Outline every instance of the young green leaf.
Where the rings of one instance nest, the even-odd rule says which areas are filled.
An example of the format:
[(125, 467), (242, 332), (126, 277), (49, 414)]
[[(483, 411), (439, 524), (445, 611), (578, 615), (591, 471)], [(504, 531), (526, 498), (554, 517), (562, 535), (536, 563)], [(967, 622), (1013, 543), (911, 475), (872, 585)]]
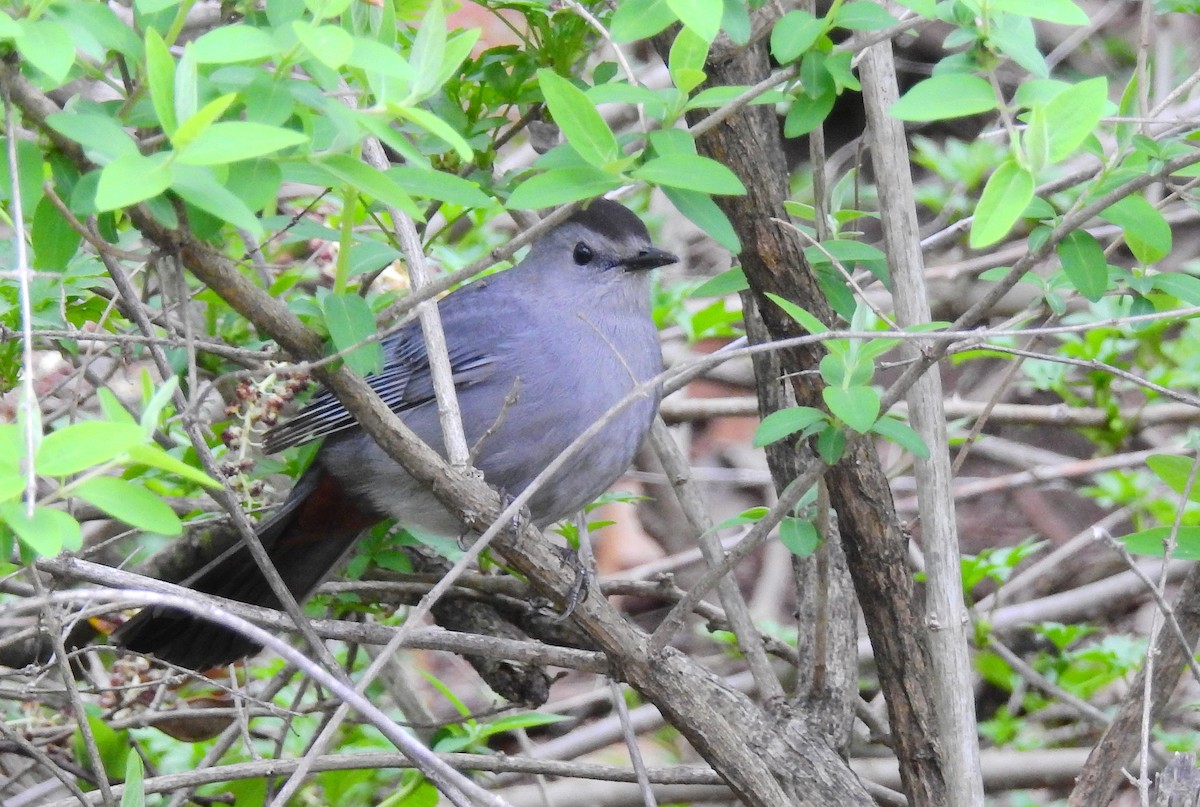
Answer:
[(568, 142), (585, 161), (598, 168), (603, 168), (621, 156), (615, 135), (585, 94), (566, 79), (551, 70), (543, 68), (537, 74), (539, 85), (554, 120)]
[(762, 447), (778, 441), (797, 432), (805, 430), (814, 425), (827, 419), (826, 414), (817, 408), (805, 406), (797, 406), (773, 412), (762, 420), (755, 432), (753, 440), (754, 447)]
[(202, 471), (179, 460), (169, 454), (157, 445), (150, 443), (146, 443), (131, 447), (128, 451), (129, 464), (144, 465), (166, 471), (182, 478), (210, 488), (219, 488), (223, 485), (218, 481), (213, 479)]
[(173, 179), (172, 166), (165, 153), (158, 153), (144, 158), (141, 154), (123, 156), (109, 163), (101, 171), (95, 199), (96, 209), (101, 212), (117, 209), (132, 205), (158, 195), (169, 187)]
[(333, 25), (315, 25), (304, 20), (296, 20), (292, 24), (297, 39), (310, 55), (332, 70), (336, 70), (346, 64), (354, 48), (353, 37), (340, 27)]
[(26, 513), (24, 502), (0, 502), (0, 520), (6, 523), (21, 543), (41, 557), (51, 557), (64, 550), (77, 552), (82, 546), (82, 533), (79, 523), (65, 512), (40, 506), (35, 507), (31, 518)]
[(72, 424), (52, 432), (44, 437), (37, 451), (35, 465), (38, 474), (48, 476), (65, 476), (83, 471), (110, 461), (123, 455), (131, 448), (146, 441), (146, 436), (140, 425), (92, 420)]
[(347, 155), (341, 154), (331, 154), (313, 159), (312, 163), (327, 171), (337, 179), (351, 186), (383, 203), (397, 208), (420, 220), (424, 215), (403, 189), (385, 174)]
[(723, 0), (667, 0), (667, 4), (683, 24), (692, 30), (706, 42), (712, 42), (719, 31), (724, 12), (724, 5)]
[(183, 164), (204, 166), (226, 164), (251, 159), (280, 151), (307, 142), (308, 136), (300, 132), (260, 123), (241, 121), (215, 122), (201, 131), (197, 137), (179, 151), (177, 160)]
[(790, 316), (798, 322), (808, 333), (816, 335), (830, 330), (821, 321), (801, 307), (790, 301), (771, 293), (767, 293), (768, 297), (779, 306)]
[(741, 253), (741, 242), (724, 212), (708, 195), (695, 191), (686, 190), (664, 186), (660, 189), (681, 213), (721, 246), (736, 254)]
[(552, 207), (600, 195), (621, 185), (620, 179), (607, 172), (589, 165), (578, 165), (573, 167), (556, 168), (534, 176), (518, 185), (510, 196), (506, 206), (511, 209), (534, 209)]
[(632, 176), (648, 183), (668, 186), (710, 194), (729, 195), (742, 195), (747, 191), (739, 178), (726, 166), (710, 158), (680, 153), (675, 153), (650, 159), (640, 167), (630, 172)]
[(875, 422), (871, 428), (871, 431), (898, 445), (920, 459), (928, 459), (930, 455), (929, 449), (917, 433), (905, 423), (893, 417), (885, 416)]
[(1050, 163), (1056, 163), (1070, 156), (1093, 132), (1100, 121), (1108, 101), (1107, 79), (1103, 75), (1079, 83), (1053, 96), (1045, 105), (1048, 141), (1048, 158)]
[(820, 535), (814, 524), (810, 521), (793, 517), (785, 517), (781, 522), (779, 528), (779, 538), (781, 543), (794, 555), (798, 557), (809, 557), (820, 545)]
[(145, 51), (148, 86), (153, 108), (165, 133), (170, 137), (177, 127), (174, 102), (175, 76), (175, 62), (161, 36), (154, 28), (147, 30), (145, 41)]
[(670, 74), (675, 85), (682, 93), (688, 94), (706, 79), (704, 68), (710, 44), (690, 28), (680, 29), (671, 47), (668, 61)]
[(346, 364), (358, 374), (365, 375), (379, 372), (383, 365), (383, 350), (378, 341), (359, 344), (376, 333), (373, 311), (365, 299), (354, 293), (331, 293), (324, 298), (322, 305), (328, 330), (335, 349), (340, 352), (350, 350), (344, 357)]
[(108, 476), (102, 476), (85, 480), (72, 489), (76, 495), (112, 516), (136, 528), (164, 535), (176, 536), (182, 533), (182, 525), (178, 517), (162, 500), (143, 486), (126, 480)]
[(837, 387), (827, 387), (822, 390), (823, 397), (831, 413), (843, 421), (851, 428), (860, 433), (867, 433), (877, 420), (880, 408), (880, 394), (871, 386), (852, 386), (847, 388)]
[(1122, 228), (1127, 245), (1136, 258), (1143, 264), (1150, 264), (1160, 260), (1172, 251), (1173, 237), (1171, 227), (1157, 208), (1141, 196), (1128, 196), (1101, 212), (1100, 217)]
[(1006, 236), (1033, 198), (1035, 184), (1032, 175), (1010, 158), (1001, 164), (988, 180), (976, 208), (969, 237), (970, 248), (979, 249), (992, 245)]
[(68, 29), (62, 23), (43, 17), (36, 19), (25, 18), (17, 21), (22, 30), (22, 35), (14, 41), (20, 56), (45, 74), (56, 87), (65, 82), (75, 61), (75, 47)]
[(195, 61), (200, 64), (229, 64), (247, 62), (256, 62), (274, 58), (279, 55), (279, 45), (271, 35), (262, 29), (247, 24), (236, 24), (217, 27), (203, 34), (192, 43)]
[[(1150, 528), (1119, 537), (1121, 541), (1132, 554), (1162, 557), (1165, 553), (1165, 543), (1170, 537), (1171, 527), (1163, 526)], [(1181, 560), (1200, 560), (1200, 526), (1179, 526), (1176, 535), (1176, 546), (1172, 557)]]
[(678, 17), (666, 0), (621, 0), (611, 20), (611, 34), (614, 40), (619, 43), (631, 42), (654, 36), (676, 21)]
[(833, 19), (833, 26), (851, 30), (882, 30), (897, 24), (898, 20), (890, 14), (879, 4), (862, 0), (846, 3), (838, 10)]
[(1064, 271), (1069, 281), (1084, 297), (1093, 302), (1099, 301), (1108, 287), (1108, 268), (1103, 249), (1094, 237), (1083, 230), (1073, 230), (1057, 245), (1057, 252)]
[(739, 292), (749, 287), (744, 272), (740, 266), (736, 266), (709, 279), (694, 289), (687, 295), (691, 298), (712, 297), (720, 297)]
[(1082, 26), (1090, 23), (1087, 13), (1071, 0), (989, 0), (990, 9), (1033, 18), (1065, 25)]
[(808, 51), (829, 28), (829, 22), (823, 18), (816, 18), (812, 13), (802, 10), (793, 10), (783, 15), (775, 24), (771, 32), (770, 47), (772, 56), (783, 65), (794, 61)]
[(900, 120), (913, 121), (929, 121), (950, 119), (993, 111), (997, 106), (996, 95), (990, 84), (984, 79), (969, 74), (956, 73), (933, 76), (913, 86), (891, 107), (890, 114)]

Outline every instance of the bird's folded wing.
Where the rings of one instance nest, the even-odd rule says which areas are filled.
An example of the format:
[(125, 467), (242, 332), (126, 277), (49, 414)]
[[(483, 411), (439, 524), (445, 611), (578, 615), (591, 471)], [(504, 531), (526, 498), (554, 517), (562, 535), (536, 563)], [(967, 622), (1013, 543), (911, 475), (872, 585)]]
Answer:
[[(398, 414), (433, 401), (434, 395), (428, 357), (418, 331), (407, 329), (383, 344), (389, 357), (387, 366), (381, 373), (365, 377), (366, 382), (377, 392), (388, 407)], [(288, 421), (267, 431), (264, 440), (264, 451), (272, 453), (325, 437), (356, 425), (355, 420), (331, 392), (322, 389), (304, 408)], [(493, 373), (494, 356), (474, 350), (450, 349), (452, 377), (456, 387), (460, 389), (483, 380)]]

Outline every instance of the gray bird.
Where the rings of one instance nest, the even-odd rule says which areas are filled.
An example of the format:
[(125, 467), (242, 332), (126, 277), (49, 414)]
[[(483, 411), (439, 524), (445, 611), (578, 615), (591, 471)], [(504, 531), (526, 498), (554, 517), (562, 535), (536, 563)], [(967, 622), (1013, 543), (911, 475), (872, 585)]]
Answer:
[[(438, 303), (467, 441), (488, 484), (511, 495), (520, 494), (543, 469), (635, 387), (663, 370), (658, 335), (650, 317), (648, 270), (676, 262), (677, 257), (653, 246), (645, 225), (624, 206), (598, 198), (533, 244), (521, 263), (449, 294)], [(362, 432), (337, 399), (324, 390), (295, 417), (266, 434), (265, 449), (272, 452), (324, 437), (323, 445), (278, 512), (259, 527), (258, 534), (289, 590), (303, 601), (339, 565), (363, 530), (387, 518), (426, 533), (455, 537), (463, 531), (460, 521)], [(658, 390), (628, 405), (528, 501), (532, 522), (542, 528), (572, 515), (608, 488), (628, 467), (658, 408)], [(151, 608), (137, 615), (116, 633), (118, 644), (194, 670), (232, 662), (260, 648), (237, 634), (179, 611)], [(367, 381), (418, 436), (445, 455), (425, 346), (418, 323), (411, 322), (384, 342), (385, 367)], [(276, 609), (280, 605), (246, 548), (239, 547), (198, 572), (185, 583), (195, 590)]]

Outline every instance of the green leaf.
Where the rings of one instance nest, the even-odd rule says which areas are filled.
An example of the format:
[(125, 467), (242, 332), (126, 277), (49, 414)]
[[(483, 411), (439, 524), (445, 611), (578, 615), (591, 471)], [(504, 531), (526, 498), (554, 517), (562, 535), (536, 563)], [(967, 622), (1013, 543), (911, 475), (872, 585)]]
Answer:
[(410, 121), (443, 140), (453, 148), (460, 158), (466, 161), (472, 161), (474, 153), (472, 148), (458, 131), (439, 117), (419, 107), (395, 107), (392, 111), (398, 116)]
[(238, 121), (215, 122), (205, 129), (189, 144), (180, 150), (177, 157), (178, 163), (204, 166), (226, 164), (254, 158), (277, 152), (307, 142), (308, 136), (300, 132), (260, 123)]
[(989, 0), (989, 8), (994, 11), (1001, 11), (1065, 25), (1082, 26), (1090, 23), (1087, 14), (1071, 0)]
[(782, 65), (795, 61), (805, 54), (829, 28), (829, 20), (812, 16), (809, 11), (789, 11), (781, 17), (770, 32), (770, 54)]
[(362, 192), (385, 204), (395, 207), (418, 219), (422, 217), (421, 211), (403, 189), (385, 174), (347, 155), (333, 154), (311, 161), (316, 165), (324, 169), (342, 182), (353, 186)]
[(195, 61), (200, 64), (230, 64), (244, 62), (256, 62), (274, 58), (279, 55), (279, 47), (274, 38), (262, 29), (247, 24), (234, 24), (217, 27), (205, 33), (192, 43)]
[[(1165, 552), (1165, 542), (1170, 536), (1171, 528), (1165, 526), (1150, 528), (1120, 537), (1121, 541), (1132, 554), (1162, 557)], [(1200, 560), (1200, 526), (1180, 526), (1176, 534), (1176, 546), (1172, 558), (1184, 560)]]
[(38, 203), (33, 216), (31, 230), (31, 241), (33, 249), (33, 267), (38, 270), (65, 271), (68, 263), (75, 254), (81, 241), (81, 236), (62, 215), (48, 197), (43, 197)]
[(859, 433), (867, 433), (876, 422), (880, 409), (880, 397), (875, 388), (867, 386), (852, 386), (848, 388), (836, 387), (825, 387), (822, 391), (823, 397), (831, 413)]
[(714, 526), (710, 531), (717, 531), (733, 527), (756, 523), (762, 519), (769, 511), (769, 508), (760, 506), (750, 508), (735, 516), (729, 518)]
[(324, 298), (322, 305), (326, 324), (334, 347), (338, 352), (351, 351), (344, 356), (345, 363), (360, 376), (378, 373), (383, 367), (383, 349), (378, 340), (359, 345), (363, 340), (375, 335), (376, 329), (373, 312), (365, 299), (354, 293), (331, 293)]
[(72, 488), (76, 495), (112, 516), (136, 528), (164, 535), (174, 536), (182, 533), (182, 525), (177, 515), (158, 497), (142, 486), (126, 480), (107, 476), (90, 478)]
[(766, 296), (778, 305), (810, 334), (817, 335), (828, 331), (828, 327), (817, 318), (795, 303), (768, 292)]
[(95, 201), (96, 209), (101, 212), (117, 209), (132, 205), (158, 195), (170, 186), (173, 176), (172, 168), (166, 154), (160, 153), (145, 157), (138, 155), (127, 155), (112, 161), (102, 169), (97, 187)]
[(75, 47), (67, 28), (60, 23), (44, 17), (36, 20), (26, 18), (18, 21), (22, 29), (22, 35), (16, 39), (17, 49), (23, 58), (42, 72), (57, 86), (65, 82), (75, 61)]
[(681, 22), (707, 42), (712, 42), (717, 36), (724, 13), (724, 5), (723, 0), (667, 0), (667, 4)]
[(661, 190), (680, 212), (723, 247), (736, 254), (741, 252), (741, 242), (725, 214), (708, 195), (698, 192), (662, 186)]
[(613, 41), (620, 42), (634, 42), (658, 34), (669, 25), (679, 19), (665, 0), (622, 0), (612, 17), (611, 30)]
[(1100, 76), (1079, 83), (1057, 94), (1046, 103), (1045, 110), (1048, 126), (1048, 158), (1051, 163), (1056, 163), (1071, 155), (1097, 127), (1108, 103), (1107, 77)]
[(1095, 238), (1083, 230), (1076, 230), (1069, 233), (1057, 246), (1057, 252), (1064, 271), (1069, 281), (1081, 294), (1092, 302), (1096, 302), (1102, 297), (1108, 286), (1108, 268), (1103, 249)]
[(146, 441), (146, 435), (139, 425), (94, 420), (75, 423), (59, 429), (45, 436), (37, 450), (35, 465), (38, 474), (48, 476), (66, 476), (106, 463), (123, 455), (131, 448)]
[(1149, 264), (1162, 259), (1172, 251), (1173, 237), (1171, 227), (1157, 208), (1141, 196), (1128, 196), (1101, 212), (1100, 217), (1122, 228), (1127, 245), (1136, 258), (1143, 264)]
[(452, 174), (430, 169), (411, 166), (396, 166), (388, 169), (385, 173), (411, 195), (424, 198), (435, 199), (468, 208), (488, 207), (492, 202), (491, 198), (484, 193), (477, 184)]
[(1151, 276), (1151, 281), (1154, 288), (1164, 293), (1175, 297), (1189, 305), (1200, 305), (1200, 278), (1181, 272), (1167, 272)]
[(969, 237), (970, 248), (977, 249), (989, 246), (999, 241), (1007, 235), (1033, 198), (1035, 183), (1028, 171), (1009, 158), (988, 179), (976, 208)]
[(837, 95), (835, 91), (831, 89), (814, 98), (803, 92), (793, 100), (785, 120), (784, 127), (785, 136), (791, 138), (799, 137), (809, 133), (825, 122), (828, 117), (836, 101)]
[(120, 807), (145, 807), (144, 770), (140, 755), (136, 753), (129, 753), (127, 756), (122, 795)]
[(622, 0), (611, 20), (611, 35), (616, 42), (623, 43), (644, 39), (658, 34), (668, 26), (677, 21), (678, 17), (666, 0)]
[(930, 455), (929, 449), (919, 435), (905, 423), (893, 417), (885, 416), (875, 422), (871, 429), (871, 431), (898, 445), (920, 459), (928, 459)]
[(817, 440), (817, 451), (822, 461), (829, 465), (836, 464), (844, 455), (846, 444), (846, 435), (842, 429), (830, 425), (819, 433)]
[(720, 297), (736, 293), (749, 288), (748, 282), (741, 266), (736, 266), (713, 277), (703, 283), (688, 294), (689, 298), (710, 297)]
[[(178, 377), (170, 376), (158, 387), (145, 405), (138, 424), (143, 430), (147, 437), (151, 438), (158, 424), (160, 416), (167, 405), (171, 403), (172, 397), (178, 386)], [(154, 384), (144, 371), (143, 376), (143, 383)], [(124, 408), (120, 407), (121, 414), (117, 416), (124, 423), (122, 415), (129, 416)]]
[[(187, 43), (176, 67), (175, 78), (175, 116), (178, 121), (183, 122), (195, 116), (199, 110), (200, 91), (199, 86), (199, 69), (195, 56), (195, 50), (192, 43)], [(218, 108), (217, 114), (207, 121), (203, 119), (197, 122), (205, 125), (220, 116), (233, 98), (226, 96), (215, 100), (211, 103), (226, 105)], [(176, 133), (173, 143), (179, 141), (180, 135)], [(187, 136), (194, 136), (194, 131)]]
[(956, 73), (933, 76), (913, 86), (891, 107), (890, 114), (898, 119), (908, 121), (929, 121), (949, 119), (978, 114), (996, 109), (997, 102), (994, 90), (986, 80), (969, 74)]
[(585, 161), (598, 168), (603, 168), (618, 159), (621, 154), (614, 134), (585, 94), (571, 83), (550, 69), (538, 69), (537, 78), (548, 108), (567, 141)]
[(706, 79), (704, 68), (709, 49), (709, 43), (688, 27), (680, 29), (671, 47), (668, 61), (670, 74), (675, 85), (682, 93), (688, 94)]
[(630, 172), (632, 176), (645, 182), (711, 194), (732, 195), (742, 195), (747, 191), (739, 178), (726, 166), (710, 158), (682, 153), (673, 153), (650, 159), (638, 168)]
[(169, 136), (174, 133), (178, 124), (175, 113), (174, 99), (175, 81), (175, 62), (161, 36), (154, 28), (147, 30), (145, 41), (147, 80), (153, 108), (165, 133)]
[[(1183, 494), (1187, 489), (1187, 485), (1195, 460), (1189, 457), (1176, 455), (1152, 455), (1147, 460), (1147, 465), (1153, 473), (1161, 479), (1163, 483), (1177, 493)], [(1188, 498), (1191, 501), (1200, 501), (1200, 479), (1191, 488)]]
[(173, 457), (157, 445), (150, 443), (144, 443), (132, 447), (128, 450), (129, 464), (139, 464), (157, 468), (174, 474), (182, 478), (210, 488), (219, 488), (223, 485), (202, 471), (187, 464)]
[(517, 186), (512, 193), (506, 205), (509, 209), (534, 209), (552, 207), (601, 195), (621, 185), (620, 179), (593, 166), (576, 166), (565, 168), (556, 168), (534, 176)]
[[(181, 150), (185, 148), (206, 129), (222, 116), (229, 107), (237, 98), (237, 93), (229, 93), (215, 99), (184, 119), (171, 138), (172, 143), (176, 149)], [(176, 101), (178, 108), (179, 100), (178, 94)]]
[(457, 71), (465, 59), (469, 57), (471, 52), (482, 33), (482, 29), (474, 28), (458, 32), (448, 40), (443, 51), (441, 64), (438, 70), (432, 77), (432, 82), (426, 86), (419, 75), (414, 92), (424, 98), (440, 89)]
[(260, 221), (241, 199), (216, 180), (210, 167), (176, 165), (171, 188), (190, 204), (222, 221), (248, 231), (261, 239), (264, 232)]
[(127, 132), (112, 119), (103, 115), (82, 113), (53, 113), (46, 118), (46, 123), (61, 134), (83, 146), (88, 157), (102, 163), (107, 163), (119, 157), (133, 155), (141, 156), (136, 144)]
[(414, 39), (409, 59), (415, 73), (416, 79), (413, 94), (420, 99), (436, 88), (436, 77), (440, 72), (444, 57), (447, 39), (447, 33), (444, 8), (441, 0), (435, 0), (429, 4)]
[(27, 516), (23, 502), (0, 502), (0, 517), (23, 544), (39, 556), (51, 557), (64, 550), (77, 551), (82, 547), (82, 532), (79, 523), (67, 513), (40, 506), (35, 507), (32, 517)]
[(837, 12), (833, 20), (833, 26), (851, 30), (882, 30), (890, 27), (900, 22), (891, 15), (878, 3), (861, 0), (844, 4)]
[(754, 447), (761, 447), (771, 444), (826, 420), (827, 416), (824, 412), (813, 407), (798, 406), (773, 412), (763, 419), (755, 431), (753, 441)]
[(354, 48), (354, 41), (352, 36), (340, 27), (333, 25), (314, 25), (304, 20), (297, 20), (292, 23), (293, 30), (298, 40), (313, 57), (332, 70), (337, 70), (346, 64)]
[(779, 528), (779, 538), (781, 543), (793, 554), (798, 557), (808, 557), (820, 546), (821, 540), (820, 535), (814, 524), (810, 521), (793, 517), (786, 517), (781, 522)]

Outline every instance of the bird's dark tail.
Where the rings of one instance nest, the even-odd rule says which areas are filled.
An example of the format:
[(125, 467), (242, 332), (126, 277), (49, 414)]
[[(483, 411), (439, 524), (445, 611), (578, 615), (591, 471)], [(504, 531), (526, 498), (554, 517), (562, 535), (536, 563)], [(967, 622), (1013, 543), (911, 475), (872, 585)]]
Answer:
[[(363, 530), (380, 520), (348, 496), (339, 481), (315, 466), (302, 477), (278, 513), (258, 528), (258, 535), (290, 592), (302, 602), (338, 564)], [(151, 654), (170, 663), (197, 670), (230, 663), (259, 650), (261, 646), (232, 631), (177, 609), (154, 607), (145, 609), (115, 632), (115, 642), (132, 651)], [(197, 591), (265, 607), (280, 608), (279, 602), (244, 544), (231, 550), (183, 584)]]

